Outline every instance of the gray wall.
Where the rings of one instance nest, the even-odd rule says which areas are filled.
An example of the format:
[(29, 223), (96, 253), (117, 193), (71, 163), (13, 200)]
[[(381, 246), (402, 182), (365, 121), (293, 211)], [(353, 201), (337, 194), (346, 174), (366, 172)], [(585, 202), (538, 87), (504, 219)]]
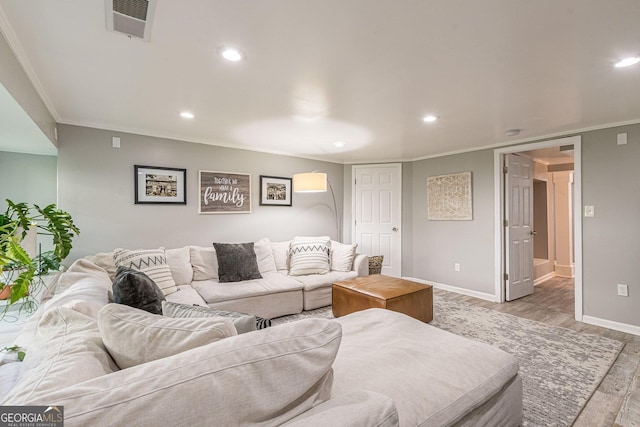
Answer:
[[(412, 277), (494, 295), (494, 214), (493, 149), (441, 157), (413, 162), (411, 185), (403, 182), (403, 190), (412, 196), (412, 251), (407, 255), (412, 256)], [(428, 221), (427, 216), (427, 176), (472, 171), (473, 209), (473, 221)], [(460, 263), (461, 268), (459, 272), (454, 271), (455, 262)]]
[[(163, 246), (170, 248), (191, 244), (210, 245), (214, 242), (232, 242), (253, 241), (261, 237), (269, 237), (272, 241), (287, 240), (297, 235), (328, 235), (337, 238), (331, 195), (327, 193), (293, 194), (293, 207), (259, 206), (259, 175), (290, 177), (295, 173), (319, 170), (327, 172), (335, 190), (339, 215), (342, 216), (343, 184), (343, 166), (337, 164), (214, 146), (66, 125), (59, 125), (59, 206), (70, 212), (81, 231), (69, 260), (100, 251), (110, 251), (117, 247), (144, 248)], [(251, 173), (252, 197), (252, 214), (236, 214), (198, 215), (198, 170)], [(134, 164), (187, 168), (187, 205), (134, 205)], [(121, 137), (121, 149), (112, 148), (111, 136)]]
[(14, 55), (2, 34), (0, 32), (0, 82), (7, 90), (53, 144), (57, 145), (54, 134), (56, 123), (52, 116)]
[(57, 160), (55, 156), (24, 154), (0, 151), (0, 211), (4, 211), (6, 207), (5, 199), (10, 199), (15, 202), (25, 202), (43, 207), (56, 202), (57, 184), (56, 178)]
[[(582, 199), (583, 205), (595, 205), (595, 214), (594, 218), (583, 218), (583, 258), (584, 314), (595, 317), (633, 325), (640, 326), (640, 224), (639, 220), (640, 204), (640, 179), (638, 173), (638, 166), (640, 159), (640, 124), (584, 133), (582, 141)], [(617, 296), (617, 283), (629, 285), (629, 297)], [(616, 135), (623, 132), (628, 133), (628, 144), (623, 146), (616, 145)]]

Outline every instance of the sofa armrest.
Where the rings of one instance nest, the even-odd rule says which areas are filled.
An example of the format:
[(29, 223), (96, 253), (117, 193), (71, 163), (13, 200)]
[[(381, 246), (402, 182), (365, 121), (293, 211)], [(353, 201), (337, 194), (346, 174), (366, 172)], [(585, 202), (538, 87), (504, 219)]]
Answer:
[(369, 258), (366, 254), (356, 254), (353, 263), (353, 271), (357, 272), (358, 276), (369, 276), (369, 264), (368, 266)]
[(318, 405), (293, 419), (284, 426), (289, 427), (322, 427), (326, 426), (345, 427), (375, 426), (380, 427), (395, 427), (399, 425), (399, 420), (395, 404), (392, 399), (385, 395), (369, 391), (357, 391), (333, 398)]

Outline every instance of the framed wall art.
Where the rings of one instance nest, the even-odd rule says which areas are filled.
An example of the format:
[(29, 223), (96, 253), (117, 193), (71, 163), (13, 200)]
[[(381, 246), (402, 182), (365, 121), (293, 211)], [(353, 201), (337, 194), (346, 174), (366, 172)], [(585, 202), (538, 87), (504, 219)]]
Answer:
[(134, 165), (134, 182), (135, 204), (186, 204), (186, 169), (150, 166)]
[(292, 206), (292, 178), (267, 176), (261, 175), (260, 178), (260, 205), (269, 206)]
[(200, 170), (199, 173), (199, 214), (238, 213), (251, 213), (251, 174), (205, 171)]
[(429, 220), (473, 220), (472, 205), (472, 187), (471, 172), (459, 173), (427, 177), (427, 193), (428, 215)]

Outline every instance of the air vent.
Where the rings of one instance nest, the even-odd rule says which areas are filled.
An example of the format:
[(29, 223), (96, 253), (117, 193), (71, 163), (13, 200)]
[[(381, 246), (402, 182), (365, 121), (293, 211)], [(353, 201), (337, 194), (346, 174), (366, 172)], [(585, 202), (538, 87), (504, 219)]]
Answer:
[(151, 20), (155, 6), (157, 0), (105, 0), (106, 10), (106, 22), (107, 30), (124, 34), (130, 37), (134, 37), (149, 41), (151, 30)]

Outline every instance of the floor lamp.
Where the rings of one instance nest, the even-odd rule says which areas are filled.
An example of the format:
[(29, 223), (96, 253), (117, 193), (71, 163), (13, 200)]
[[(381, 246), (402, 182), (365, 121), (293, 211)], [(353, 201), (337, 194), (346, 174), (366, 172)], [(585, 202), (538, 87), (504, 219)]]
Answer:
[(340, 224), (338, 217), (337, 205), (334, 192), (326, 173), (314, 171), (314, 172), (294, 174), (293, 177), (293, 191), (302, 193), (325, 192), (329, 189), (330, 190), (333, 202), (333, 208), (338, 236), (337, 235), (338, 240), (342, 240)]

